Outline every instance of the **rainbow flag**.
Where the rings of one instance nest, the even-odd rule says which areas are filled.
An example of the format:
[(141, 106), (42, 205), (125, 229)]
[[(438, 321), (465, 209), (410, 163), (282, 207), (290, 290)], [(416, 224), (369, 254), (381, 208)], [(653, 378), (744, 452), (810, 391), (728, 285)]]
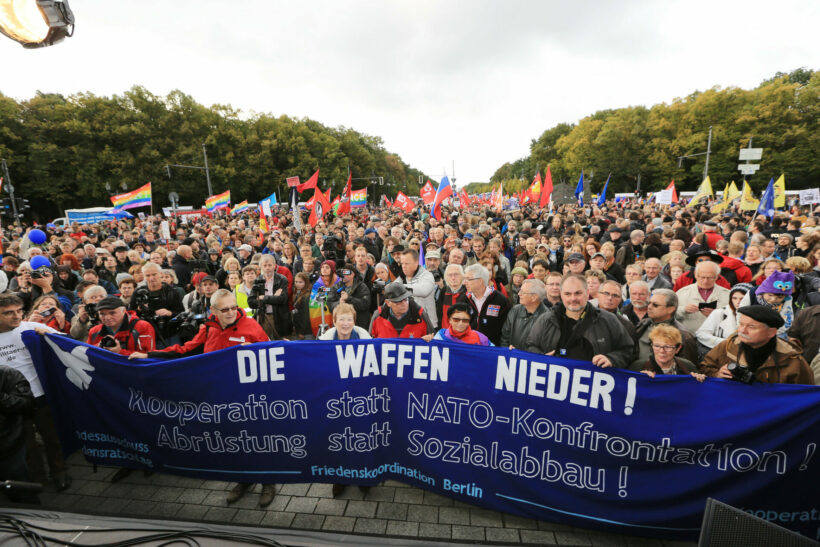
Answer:
[(244, 200), (231, 209), (231, 213), (233, 214), (237, 214), (245, 211), (249, 209), (249, 205), (247, 200)]
[(114, 208), (120, 210), (148, 206), (152, 206), (152, 199), (151, 184), (150, 182), (143, 186), (130, 192), (113, 196), (111, 198)]
[(208, 211), (212, 212), (218, 209), (226, 208), (230, 206), (231, 197), (230, 196), (230, 190), (217, 195), (211, 196), (206, 199), (205, 206)]
[(326, 286), (320, 277), (314, 284), (312, 288), (309, 303), (309, 319), (314, 336), (318, 336), (318, 332), (322, 321), (323, 312), (325, 317), (325, 323), (329, 326), (333, 325), (332, 315), (324, 299), (319, 299), (318, 297), (322, 288)]
[(365, 207), (367, 200), (367, 187), (359, 190), (355, 190), (351, 192), (351, 207), (356, 208)]

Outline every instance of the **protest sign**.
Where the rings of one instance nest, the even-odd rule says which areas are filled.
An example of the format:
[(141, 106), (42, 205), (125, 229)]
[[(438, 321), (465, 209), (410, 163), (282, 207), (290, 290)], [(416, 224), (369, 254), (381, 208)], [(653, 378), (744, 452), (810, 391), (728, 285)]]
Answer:
[(816, 188), (811, 188), (813, 189), (799, 190), (799, 201), (800, 205), (820, 203), (820, 189)]
[(653, 379), (641, 374), (513, 350), (414, 340), (276, 342), (235, 347), (199, 356), (160, 362), (135, 362), (67, 338), (26, 332), (23, 337), (33, 356), (66, 451), (80, 450), (93, 463), (141, 468), (208, 479), (266, 483), (311, 482), (374, 484), (389, 478), (438, 492), (463, 502), (536, 519), (619, 532), (680, 539), (697, 536), (706, 497), (712, 497), (815, 538), (820, 523), (817, 507), (820, 473), (815, 456), (820, 420), (820, 387), (769, 385), (710, 379), (701, 384), (690, 376), (659, 376)]

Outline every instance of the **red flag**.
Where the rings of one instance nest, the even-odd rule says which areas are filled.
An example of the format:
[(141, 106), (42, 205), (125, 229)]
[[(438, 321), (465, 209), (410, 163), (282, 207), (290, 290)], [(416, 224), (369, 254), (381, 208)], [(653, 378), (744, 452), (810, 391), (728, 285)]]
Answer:
[(391, 202), (391, 200), (385, 196), (384, 203), (385, 201), (385, 207), (390, 208), (394, 206), (393, 202)]
[(301, 192), (305, 190), (313, 189), (317, 187), (318, 182), (319, 168), (306, 182), (298, 184), (296, 187), (298, 192)]
[(549, 203), (551, 198), (551, 194), (553, 191), (553, 184), (550, 166), (548, 165), (545, 175), (540, 198), (538, 206), (542, 208), (546, 207)]
[(351, 208), (350, 199), (351, 201), (352, 183), (352, 170), (349, 174), (349, 177), (344, 190), (342, 196), (338, 209), (337, 214), (340, 216), (346, 214), (350, 214)]
[(309, 223), (313, 228), (331, 208), (326, 196), (318, 187), (314, 188), (313, 204), (309, 218)]
[(420, 196), (424, 204), (427, 205), (433, 202), (435, 198), (436, 190), (433, 186), (429, 179), (420, 191)]
[(673, 179), (667, 187), (666, 190), (672, 190), (672, 200), (673, 204), (678, 202), (678, 197), (675, 186), (674, 180)]
[(399, 191), (396, 197), (395, 201), (394, 206), (398, 207), (407, 212), (411, 212), (414, 208), (414, 204), (403, 192)]
[(462, 189), (461, 194), (460, 192), (459, 200), (461, 208), (465, 208), (469, 207), (470, 203), (470, 199), (468, 194), (467, 194), (465, 189)]

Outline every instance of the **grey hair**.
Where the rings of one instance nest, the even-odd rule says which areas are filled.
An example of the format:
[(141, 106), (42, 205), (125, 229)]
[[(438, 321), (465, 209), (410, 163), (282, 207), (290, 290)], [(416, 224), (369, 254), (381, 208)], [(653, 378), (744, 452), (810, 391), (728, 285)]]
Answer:
[(147, 262), (146, 264), (142, 266), (141, 270), (143, 274), (147, 273), (150, 270), (156, 270), (157, 274), (162, 272), (162, 268), (157, 264), (153, 262)]
[(546, 300), (546, 290), (544, 282), (538, 279), (532, 278), (534, 279), (525, 279), (522, 284), (521, 288), (523, 289), (525, 286), (529, 287), (529, 290), (537, 295), (541, 301)]
[(490, 276), (489, 271), (485, 267), (480, 264), (474, 264), (467, 267), (464, 271), (465, 276), (473, 276), (480, 278), (485, 286), (489, 286)]
[(647, 289), (647, 291), (650, 291), (648, 283), (642, 280), (637, 280), (628, 285), (631, 291), (633, 287), (643, 287)]
[(697, 263), (695, 269), (695, 274), (702, 270), (705, 265), (710, 265), (714, 268), (714, 272), (716, 277), (720, 275), (721, 269), (720, 265), (714, 261), (708, 260), (710, 261), (701, 262)]
[(678, 296), (673, 290), (661, 288), (662, 289), (655, 289), (652, 293), (653, 295), (656, 294), (663, 296), (667, 307), (678, 307)]
[(458, 269), (459, 274), (464, 275), (464, 269), (462, 265), (458, 264), (451, 264), (446, 267), (445, 271), (445, 275), (447, 275), (451, 270), (452, 269)]
[(210, 299), (210, 306), (215, 309), (218, 301), (223, 298), (229, 296), (233, 298), (235, 303), (235, 295), (233, 292), (226, 289), (219, 289), (213, 293)]
[(87, 301), (90, 297), (99, 292), (103, 293), (104, 296), (108, 293), (105, 288), (99, 285), (90, 285), (83, 294), (83, 301)]

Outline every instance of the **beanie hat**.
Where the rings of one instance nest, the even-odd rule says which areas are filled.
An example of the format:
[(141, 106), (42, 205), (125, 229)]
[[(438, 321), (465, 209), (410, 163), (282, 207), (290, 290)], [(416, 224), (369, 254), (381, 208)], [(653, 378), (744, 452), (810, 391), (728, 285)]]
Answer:
[(528, 274), (527, 270), (522, 267), (514, 267), (511, 272), (511, 276), (517, 275), (521, 275), (526, 277)]
[(196, 272), (192, 277), (191, 283), (195, 287), (199, 285), (202, 279), (208, 275), (206, 272)]
[(335, 261), (331, 260), (324, 260), (326, 261), (322, 262), (321, 266), (328, 265), (330, 268), (333, 275), (337, 274), (336, 273), (336, 265)]
[(769, 277), (765, 279), (756, 292), (758, 294), (771, 294), (788, 295), (792, 294), (794, 283), (794, 275), (791, 271), (785, 272), (774, 271)]

